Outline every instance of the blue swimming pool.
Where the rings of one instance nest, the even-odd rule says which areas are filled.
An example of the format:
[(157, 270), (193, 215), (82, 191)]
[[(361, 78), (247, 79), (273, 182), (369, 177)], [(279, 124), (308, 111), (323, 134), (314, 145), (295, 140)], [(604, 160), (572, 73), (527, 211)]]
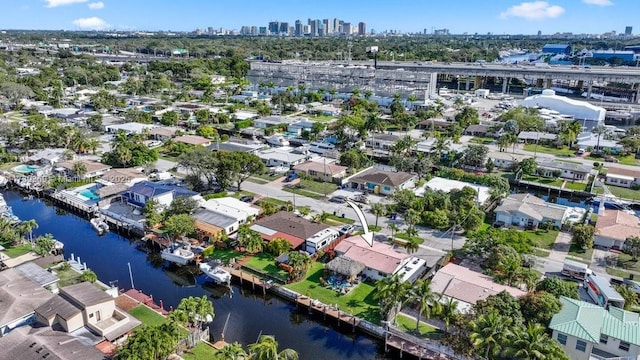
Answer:
[(94, 200), (98, 200), (101, 198), (95, 194), (92, 190), (88, 189), (85, 189), (80, 191), (77, 193), (89, 199)]
[(40, 170), (40, 166), (34, 165), (21, 165), (14, 167), (12, 170), (19, 173), (25, 174), (29, 174), (38, 170), (39, 168)]

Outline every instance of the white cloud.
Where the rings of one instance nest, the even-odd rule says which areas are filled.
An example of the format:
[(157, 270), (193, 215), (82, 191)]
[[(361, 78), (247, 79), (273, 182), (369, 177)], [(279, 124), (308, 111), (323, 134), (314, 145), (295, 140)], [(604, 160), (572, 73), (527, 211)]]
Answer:
[(551, 5), (545, 1), (535, 1), (533, 2), (524, 2), (518, 5), (513, 6), (500, 14), (500, 17), (504, 19), (513, 17), (522, 18), (529, 20), (540, 20), (550, 18), (555, 18), (563, 14), (566, 10), (562, 7), (557, 5)]
[(82, 29), (93, 30), (103, 30), (111, 26), (107, 22), (100, 18), (96, 17), (90, 17), (88, 18), (80, 18), (73, 21), (74, 25)]
[(63, 6), (87, 2), (89, 0), (44, 0), (46, 3), (46, 7), (51, 8), (61, 6)]
[(603, 6), (609, 6), (613, 5), (613, 2), (610, 0), (583, 0), (583, 2), (590, 5)]
[(102, 1), (98, 1), (98, 2), (89, 3), (88, 6), (91, 10), (92, 9), (96, 10), (104, 8), (104, 3)]

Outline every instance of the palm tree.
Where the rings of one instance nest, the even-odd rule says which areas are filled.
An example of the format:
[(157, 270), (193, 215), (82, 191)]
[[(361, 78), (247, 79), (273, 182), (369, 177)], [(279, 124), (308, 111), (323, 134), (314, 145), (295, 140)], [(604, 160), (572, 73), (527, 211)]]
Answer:
[(572, 122), (567, 122), (561, 123), (560, 130), (560, 134), (563, 139), (567, 142), (569, 148), (571, 148), (573, 143), (577, 138), (577, 136), (581, 133), (582, 129), (582, 125), (577, 120)]
[(217, 351), (215, 355), (215, 359), (220, 360), (241, 360), (246, 358), (247, 354), (242, 347), (238, 342), (234, 342), (234, 343), (226, 345), (225, 347)]
[(380, 216), (384, 216), (386, 213), (386, 208), (384, 204), (380, 203), (375, 203), (371, 205), (371, 212), (376, 216), (375, 221), (375, 226), (377, 229), (378, 225), (378, 220)]
[(260, 252), (263, 250), (264, 241), (259, 233), (252, 230), (249, 234), (250, 234), (246, 240), (244, 245), (247, 252), (251, 253), (255, 253)]
[(50, 253), (54, 249), (55, 245), (55, 240), (52, 234), (47, 233), (47, 234), (37, 237), (35, 241), (36, 250), (34, 251), (39, 255), (44, 256)]
[(439, 304), (437, 300), (437, 294), (433, 293), (430, 288), (431, 279), (426, 280), (417, 280), (410, 292), (409, 299), (416, 302), (418, 306), (418, 315), (416, 319), (416, 332), (419, 332), (420, 316), (424, 316), (427, 321), (433, 313), (433, 310), (437, 310)]
[(399, 230), (399, 226), (394, 222), (390, 222), (387, 226), (387, 227), (391, 232), (391, 238), (393, 239), (395, 235)]
[(288, 264), (291, 266), (292, 270), (291, 276), (291, 280), (295, 281), (301, 279), (306, 276), (307, 271), (312, 262), (311, 257), (305, 254), (298, 252), (290, 252), (289, 255), (289, 260)]
[(395, 316), (407, 299), (411, 284), (402, 281), (398, 274), (394, 274), (394, 275), (386, 277), (377, 281), (375, 285), (376, 291), (374, 297), (380, 301), (380, 307), (381, 315), (388, 320), (392, 319), (395, 324)]
[(489, 359), (491, 355), (496, 355), (500, 353), (504, 344), (511, 334), (510, 326), (512, 322), (511, 318), (500, 316), (495, 311), (485, 315), (481, 315), (469, 323), (471, 330), (470, 338), (474, 347), (483, 351), (484, 355), (484, 359)]
[(87, 171), (86, 165), (82, 162), (78, 161), (73, 164), (73, 168), (72, 170), (76, 176), (79, 180), (83, 178)]
[(406, 241), (403, 246), (408, 253), (411, 254), (415, 253), (419, 248), (419, 243), (417, 242), (412, 239), (407, 241)]
[(515, 358), (522, 359), (552, 359), (546, 355), (548, 355), (548, 337), (543, 326), (537, 323), (528, 323), (527, 328), (516, 332), (510, 342), (511, 345), (507, 348), (505, 352), (511, 355)]
[(445, 324), (445, 333), (447, 333), (449, 328), (450, 324), (456, 320), (459, 315), (458, 310), (458, 302), (452, 298), (449, 297), (445, 302), (441, 302), (437, 313), (437, 317), (442, 320)]
[(414, 229), (416, 224), (420, 221), (420, 213), (416, 210), (411, 208), (409, 209), (408, 209), (404, 216), (404, 221), (408, 224), (410, 229)]
[(252, 360), (298, 360), (299, 357), (296, 351), (292, 349), (286, 349), (280, 352), (278, 350), (278, 344), (274, 336), (268, 335), (261, 335), (258, 342), (249, 345), (249, 358)]
[[(31, 239), (32, 232), (33, 230), (38, 228), (38, 224), (37, 223), (34, 219), (30, 219), (30, 220), (23, 221), (17, 225), (15, 229), (20, 237), (20, 238), (24, 238), (27, 234), (29, 234)], [(4, 232), (5, 231), (1, 230), (0, 231)]]

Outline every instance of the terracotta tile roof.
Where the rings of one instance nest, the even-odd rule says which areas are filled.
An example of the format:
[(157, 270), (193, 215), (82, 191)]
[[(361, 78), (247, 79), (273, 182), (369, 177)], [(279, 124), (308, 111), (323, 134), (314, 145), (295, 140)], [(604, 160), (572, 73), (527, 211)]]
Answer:
[(206, 145), (211, 143), (211, 140), (200, 136), (188, 135), (182, 135), (184, 136), (177, 137), (173, 140), (176, 142), (180, 142), (193, 145)]
[(336, 253), (340, 254), (354, 261), (359, 262), (368, 267), (387, 274), (392, 274), (404, 259), (410, 256), (409, 255), (397, 252), (390, 245), (378, 242), (374, 242), (373, 248), (365, 243), (361, 236), (357, 235), (345, 239), (341, 242), (335, 248)]
[(293, 169), (299, 171), (307, 171), (312, 170), (322, 174), (322, 173), (331, 174), (339, 174), (348, 169), (346, 166), (342, 166), (334, 164), (325, 164), (320, 162), (314, 161), (307, 161), (307, 162), (295, 165)]
[(607, 209), (603, 214), (599, 214), (595, 227), (597, 235), (604, 237), (623, 241), (632, 236), (640, 236), (640, 219), (634, 215), (620, 210), (611, 210)]

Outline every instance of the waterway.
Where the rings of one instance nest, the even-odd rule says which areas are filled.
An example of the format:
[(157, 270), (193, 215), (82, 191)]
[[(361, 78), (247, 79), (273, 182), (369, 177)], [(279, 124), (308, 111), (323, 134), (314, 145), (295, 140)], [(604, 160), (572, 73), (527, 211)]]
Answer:
[(152, 295), (157, 302), (162, 300), (165, 308), (176, 307), (182, 297), (206, 295), (212, 300), (216, 317), (211, 325), (211, 334), (218, 340), (223, 330), (226, 318), (230, 314), (224, 340), (245, 344), (254, 343), (260, 334), (274, 335), (282, 348), (292, 348), (298, 351), (301, 359), (385, 359), (383, 345), (378, 341), (362, 334), (352, 332), (350, 327), (337, 328), (334, 321), (323, 321), (321, 316), (309, 316), (305, 310), (297, 310), (294, 305), (272, 296), (253, 293), (250, 289), (232, 286), (233, 296), (227, 289), (208, 284), (204, 276), (181, 276), (163, 267), (154, 255), (138, 249), (136, 242), (114, 233), (98, 236), (87, 220), (57, 208), (40, 199), (24, 200), (20, 193), (8, 190), (3, 192), (5, 199), (19, 218), (24, 220), (35, 219), (39, 226), (34, 232), (34, 236), (49, 233), (65, 244), (65, 257), (69, 257), (72, 253), (96, 273), (102, 282), (116, 284), (122, 289), (132, 288), (128, 267), (130, 263), (135, 288)]

